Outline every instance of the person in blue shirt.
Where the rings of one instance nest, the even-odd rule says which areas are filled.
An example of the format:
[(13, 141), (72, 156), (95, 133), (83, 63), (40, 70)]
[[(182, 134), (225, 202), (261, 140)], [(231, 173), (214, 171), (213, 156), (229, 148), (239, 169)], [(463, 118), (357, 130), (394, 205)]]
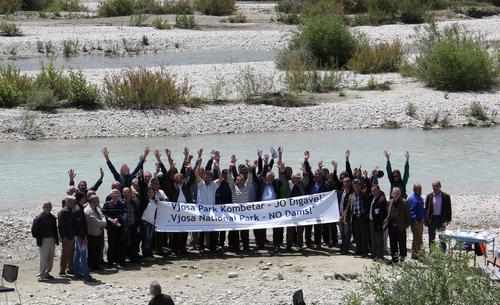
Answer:
[(408, 199), (410, 209), (411, 219), (411, 229), (413, 237), (411, 257), (413, 259), (418, 259), (418, 255), (421, 249), (423, 242), (422, 238), (423, 236), (423, 226), (426, 213), (424, 206), (424, 200), (422, 196), (422, 187), (419, 183), (413, 185), (413, 193)]

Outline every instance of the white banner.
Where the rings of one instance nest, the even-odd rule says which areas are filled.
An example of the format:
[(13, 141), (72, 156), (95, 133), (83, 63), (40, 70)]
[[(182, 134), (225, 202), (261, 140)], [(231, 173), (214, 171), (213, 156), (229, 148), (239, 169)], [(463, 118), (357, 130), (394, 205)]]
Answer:
[(335, 191), (324, 193), (269, 201), (235, 204), (212, 205), (177, 203), (160, 201), (157, 206), (156, 231), (161, 232), (188, 232), (211, 231), (243, 230), (308, 225), (337, 222), (339, 217), (337, 193)]

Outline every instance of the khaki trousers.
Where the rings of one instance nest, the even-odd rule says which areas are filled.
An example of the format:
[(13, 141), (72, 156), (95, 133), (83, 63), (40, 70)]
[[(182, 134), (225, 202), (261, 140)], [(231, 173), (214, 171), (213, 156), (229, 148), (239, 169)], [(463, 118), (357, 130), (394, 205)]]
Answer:
[(60, 270), (61, 275), (62, 274), (67, 273), (72, 273), (73, 271), (73, 264), (74, 244), (74, 240), (66, 238), (64, 238), (61, 242), (62, 247), (61, 248)]
[(418, 258), (418, 254), (420, 251), (422, 247), (423, 241), (423, 221), (421, 220), (412, 220), (411, 223), (411, 229), (413, 237), (412, 246), (412, 255), (411, 253), (412, 258)]
[(39, 278), (47, 278), (52, 269), (55, 252), (55, 238), (51, 237), (52, 238), (43, 238), (41, 247), (39, 247), (40, 260), (39, 273)]

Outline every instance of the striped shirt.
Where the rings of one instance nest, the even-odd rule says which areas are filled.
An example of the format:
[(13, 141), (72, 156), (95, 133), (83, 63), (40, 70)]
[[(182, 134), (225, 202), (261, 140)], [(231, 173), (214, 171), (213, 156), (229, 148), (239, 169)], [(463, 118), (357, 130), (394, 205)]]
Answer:
[(243, 203), (250, 202), (250, 190), (251, 192), (250, 185), (253, 183), (252, 178), (252, 171), (249, 171), (247, 180), (243, 186), (237, 186), (231, 174), (228, 174), (228, 181), (231, 191), (232, 199), (233, 203)]

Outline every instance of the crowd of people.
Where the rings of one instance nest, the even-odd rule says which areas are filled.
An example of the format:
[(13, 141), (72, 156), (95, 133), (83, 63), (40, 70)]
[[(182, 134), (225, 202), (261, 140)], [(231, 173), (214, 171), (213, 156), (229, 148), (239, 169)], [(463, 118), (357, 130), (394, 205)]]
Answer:
[[(283, 251), (302, 251), (305, 247), (315, 249), (339, 247), (341, 255), (352, 254), (384, 260), (385, 252), (390, 249), (391, 261), (396, 262), (407, 257), (407, 229), (412, 228), (411, 258), (417, 259), (423, 243), (423, 227), (428, 225), (429, 243), (435, 242), (437, 230), (445, 228), (451, 220), (452, 213), (450, 196), (442, 191), (440, 181), (432, 182), (433, 191), (423, 198), (421, 184), (414, 184), (412, 194), (407, 195), (410, 154), (406, 153), (403, 174), (397, 169), (393, 170), (389, 152), (384, 152), (386, 160), (386, 173), (376, 167), (369, 172), (360, 166), (351, 169), (349, 149), (345, 154), (345, 170), (339, 173), (338, 162), (332, 161), (333, 171), (329, 170), (321, 160), (313, 170), (310, 161), (310, 152), (305, 150), (302, 166), (295, 170), (285, 164), (283, 157), (284, 150), (280, 147), (269, 155), (258, 149), (257, 160), (238, 163), (236, 155), (230, 155), (228, 168), (221, 169), (221, 154), (214, 149), (203, 167), (203, 149), (198, 150), (196, 159), (186, 147), (180, 169), (176, 167), (170, 150), (165, 148), (166, 166), (159, 150), (153, 152), (157, 169), (153, 172), (144, 171), (143, 166), (151, 152), (147, 146), (133, 171), (124, 163), (118, 171), (112, 162), (108, 148), (102, 148), (102, 154), (114, 178), (109, 195), (103, 200), (95, 194), (103, 182), (104, 171), (100, 168), (100, 177), (90, 189), (84, 180), (75, 185), (76, 171), (69, 170), (69, 187), (57, 217), (51, 213), (52, 205), (49, 201), (43, 204), (43, 212), (33, 221), (32, 232), (40, 251), (40, 281), (50, 280), (56, 244), (62, 243), (59, 276), (73, 274), (76, 279), (93, 282), (90, 271), (103, 269), (104, 264), (105, 234), (107, 238), (106, 268), (144, 261), (155, 261), (154, 254), (162, 256), (186, 256), (189, 250), (197, 250), (201, 256), (208, 251), (218, 254), (224, 251), (241, 252), (268, 249), (274, 254)], [(154, 221), (158, 201), (213, 205), (220, 204), (257, 202), (319, 193), (337, 191), (340, 216), (339, 222), (272, 229), (272, 240), (268, 241), (267, 229), (253, 229), (255, 249), (250, 247), (250, 230), (220, 232), (178, 233), (156, 232)], [(387, 196), (381, 189), (378, 182), (386, 174), (391, 185)]]

